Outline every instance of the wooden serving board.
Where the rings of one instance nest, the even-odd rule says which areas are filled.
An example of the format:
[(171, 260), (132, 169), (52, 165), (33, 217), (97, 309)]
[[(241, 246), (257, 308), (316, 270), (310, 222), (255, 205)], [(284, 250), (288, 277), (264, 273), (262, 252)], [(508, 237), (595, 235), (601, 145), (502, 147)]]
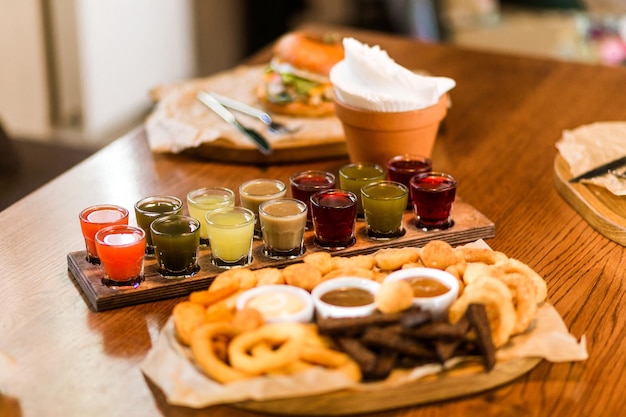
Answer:
[(225, 162), (251, 164), (265, 164), (290, 163), (337, 158), (347, 156), (346, 143), (344, 137), (322, 139), (304, 138), (280, 141), (272, 145), (274, 151), (269, 155), (265, 155), (252, 145), (246, 146), (238, 145), (226, 140), (220, 140), (204, 143), (195, 148), (186, 149), (182, 154), (195, 158)]
[[(113, 289), (101, 284), (102, 274), (101, 267), (87, 262), (85, 251), (72, 252), (67, 255), (68, 268), (85, 295), (90, 305), (96, 312), (169, 298), (184, 296), (193, 291), (207, 289), (215, 277), (224, 270), (211, 264), (211, 250), (202, 246), (199, 251), (199, 261), (200, 271), (191, 277), (183, 279), (165, 279), (157, 272), (156, 261), (151, 257), (146, 257), (144, 269), (145, 280), (136, 289), (130, 288)], [(342, 250), (334, 251), (332, 255), (349, 256), (370, 253), (382, 248), (413, 246), (422, 246), (431, 240), (437, 239), (446, 241), (453, 246), (481, 239), (488, 239), (495, 236), (495, 224), (473, 207), (457, 197), (452, 210), (454, 226), (446, 230), (426, 232), (417, 229), (413, 213), (409, 211), (405, 212), (404, 221), (406, 232), (404, 236), (389, 240), (373, 240), (366, 236), (364, 220), (357, 221), (356, 242), (353, 246)], [(255, 239), (252, 248), (253, 262), (249, 265), (249, 269), (258, 269), (266, 267), (282, 267), (301, 261), (301, 259), (283, 260), (274, 260), (263, 255), (263, 241)], [(306, 231), (305, 236), (305, 254), (325, 250), (315, 246), (313, 231)]]
[(554, 164), (554, 180), (555, 186), (560, 195), (597, 231), (609, 239), (626, 247), (626, 196), (617, 196), (602, 187), (591, 184), (568, 182), (572, 177), (568, 163), (561, 155), (557, 154)]
[(394, 386), (392, 391), (386, 389), (345, 390), (312, 396), (262, 401), (247, 401), (231, 405), (252, 411), (278, 415), (329, 416), (356, 415), (425, 404), (456, 398), (485, 391), (500, 386), (520, 377), (530, 371), (541, 362), (541, 358), (519, 358), (497, 363), (490, 372), (484, 372), (481, 366), (472, 366), (445, 372), (409, 383)]

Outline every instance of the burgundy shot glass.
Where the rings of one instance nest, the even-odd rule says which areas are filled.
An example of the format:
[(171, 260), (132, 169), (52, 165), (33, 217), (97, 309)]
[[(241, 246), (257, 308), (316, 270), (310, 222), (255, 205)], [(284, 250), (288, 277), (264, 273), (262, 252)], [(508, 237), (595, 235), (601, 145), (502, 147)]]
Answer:
[[(420, 173), (432, 171), (432, 160), (422, 155), (410, 154), (405, 154), (401, 155), (397, 155), (386, 161), (387, 178), (388, 180), (398, 182), (410, 189), (410, 179), (415, 175)], [(407, 209), (411, 209), (413, 204), (409, 197), (407, 204)]]
[(314, 231), (315, 244), (325, 249), (334, 250), (344, 249), (352, 245), (356, 242), (355, 233), (357, 209), (357, 195), (350, 191), (337, 189), (330, 189), (314, 193), (310, 199), (312, 211), (312, 219)]
[(310, 197), (317, 192), (334, 188), (335, 186), (335, 176), (331, 172), (312, 170), (307, 170), (295, 174), (290, 177), (290, 186), (292, 197), (301, 201), (307, 204), (307, 222), (312, 224), (312, 218)]
[(453, 220), (451, 216), (451, 209), (456, 196), (457, 181), (452, 175), (440, 172), (427, 172), (413, 176), (410, 181), (410, 192), (416, 220), (417, 227), (424, 231), (448, 229), (453, 226)]

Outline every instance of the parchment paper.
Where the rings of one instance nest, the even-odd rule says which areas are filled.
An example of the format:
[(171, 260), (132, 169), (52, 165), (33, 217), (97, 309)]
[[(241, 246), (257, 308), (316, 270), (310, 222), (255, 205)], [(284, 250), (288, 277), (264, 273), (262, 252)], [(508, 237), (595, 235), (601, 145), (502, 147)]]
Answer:
[[(568, 162), (573, 177), (581, 174), (596, 167), (626, 155), (626, 122), (614, 121), (605, 121), (581, 126), (575, 129), (563, 131), (561, 139), (555, 144), (561, 155)], [(621, 196), (626, 195), (626, 180), (617, 178), (610, 173), (590, 179), (582, 180), (581, 182), (594, 184), (605, 188), (615, 195)]]

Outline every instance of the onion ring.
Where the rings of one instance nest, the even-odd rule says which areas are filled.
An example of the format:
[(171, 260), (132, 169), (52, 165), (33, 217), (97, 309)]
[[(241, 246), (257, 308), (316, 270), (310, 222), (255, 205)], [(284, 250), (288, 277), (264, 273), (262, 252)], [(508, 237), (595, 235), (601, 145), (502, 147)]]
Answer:
[[(281, 368), (298, 359), (300, 351), (305, 343), (306, 329), (301, 323), (271, 323), (262, 326), (254, 330), (242, 333), (233, 338), (228, 347), (228, 354), (232, 367), (251, 375), (260, 375)], [(262, 342), (268, 342), (274, 349), (270, 352), (257, 356), (252, 355), (250, 351), (255, 345)]]
[(231, 338), (235, 336), (236, 332), (234, 327), (231, 323), (223, 322), (217, 322), (203, 325), (194, 331), (191, 342), (191, 347), (194, 358), (198, 365), (205, 374), (216, 381), (224, 384), (249, 378), (251, 375), (230, 366), (219, 358), (216, 353), (213, 345), (216, 338), (225, 336)]
[(455, 324), (463, 317), (469, 305), (473, 303), (477, 303), (485, 305), (486, 310), (491, 330), (493, 343), (496, 348), (504, 345), (509, 339), (512, 334), (516, 319), (516, 314), (512, 299), (511, 292), (505, 284), (494, 278), (486, 277), (475, 281), (471, 284), (466, 286), (463, 293), (450, 307), (448, 316), (450, 323)]

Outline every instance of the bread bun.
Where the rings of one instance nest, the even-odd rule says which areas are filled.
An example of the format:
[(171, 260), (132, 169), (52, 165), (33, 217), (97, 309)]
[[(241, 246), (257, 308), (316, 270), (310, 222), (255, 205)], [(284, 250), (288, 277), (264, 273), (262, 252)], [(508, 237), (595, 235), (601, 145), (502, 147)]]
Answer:
[(273, 51), (276, 57), (298, 69), (325, 76), (329, 75), (330, 70), (333, 66), (344, 58), (344, 51), (340, 39), (334, 36), (320, 37), (300, 32), (292, 32), (285, 35), (278, 40)]

